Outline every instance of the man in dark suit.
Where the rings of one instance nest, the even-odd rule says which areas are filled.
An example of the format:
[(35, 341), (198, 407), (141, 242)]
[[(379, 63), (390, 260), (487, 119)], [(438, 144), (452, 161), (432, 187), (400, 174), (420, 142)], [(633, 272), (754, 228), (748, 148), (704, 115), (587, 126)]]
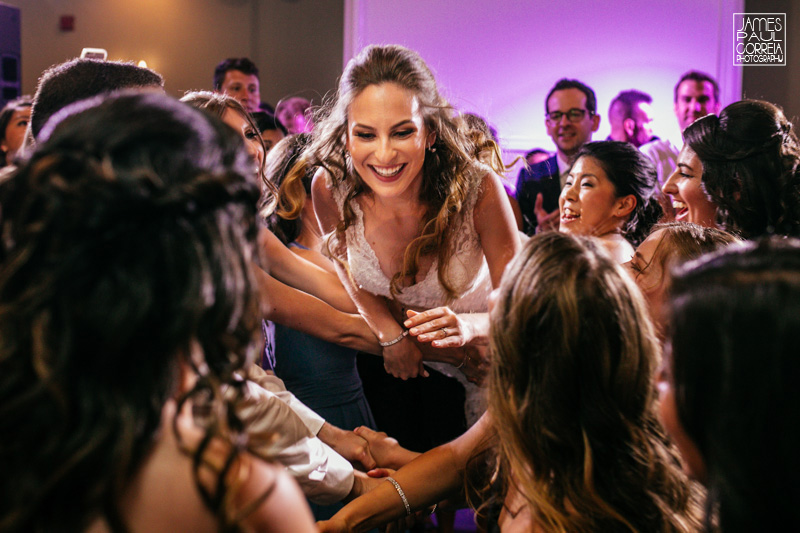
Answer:
[(600, 117), (597, 113), (597, 103), (594, 91), (582, 82), (565, 78), (558, 81), (549, 92), (546, 99), (546, 125), (548, 134), (556, 145), (557, 149), (556, 154), (547, 160), (520, 171), (517, 183), (517, 197), (522, 215), (524, 232), (532, 236), (541, 225), (541, 230), (558, 228), (558, 199), (573, 156), (577, 153), (581, 146), (591, 140), (592, 135), (599, 127)]

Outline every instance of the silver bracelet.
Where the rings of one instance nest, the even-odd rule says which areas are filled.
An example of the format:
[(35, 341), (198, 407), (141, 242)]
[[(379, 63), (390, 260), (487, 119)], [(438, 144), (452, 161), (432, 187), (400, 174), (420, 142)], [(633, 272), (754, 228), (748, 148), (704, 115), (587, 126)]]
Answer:
[(402, 489), (397, 481), (391, 477), (385, 478), (391, 483), (392, 483), (397, 492), (401, 498), (403, 502), (404, 506), (406, 510), (406, 516), (410, 516), (412, 513), (411, 508), (407, 499)]
[(409, 330), (404, 330), (398, 337), (392, 340), (385, 342), (380, 342), (379, 340), (379, 345), (382, 347), (388, 347), (393, 345), (399, 342), (409, 334)]

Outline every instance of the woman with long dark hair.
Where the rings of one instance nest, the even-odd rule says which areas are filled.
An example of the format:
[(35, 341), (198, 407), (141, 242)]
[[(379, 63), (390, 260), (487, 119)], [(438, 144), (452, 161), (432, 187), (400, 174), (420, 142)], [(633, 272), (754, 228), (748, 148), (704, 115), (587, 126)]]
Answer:
[(5, 436), (0, 451), (5, 496), (0, 503), (0, 529), (7, 531), (67, 530), (164, 531), (312, 530), (311, 516), (298, 489), (282, 470), (250, 454), (250, 447), (267, 445), (275, 435), (262, 433), (257, 443), (235, 411), (247, 393), (242, 376), (258, 352), (258, 290), (252, 267), (256, 238), (255, 212), (259, 193), (243, 143), (225, 124), (161, 94), (141, 93), (81, 102), (61, 112), (40, 132), (38, 148), (0, 189), (3, 241), (0, 258), (0, 431)]
[(671, 350), (667, 351), (666, 371), (660, 383), (662, 418), (694, 477), (707, 486), (705, 531), (780, 531), (798, 522), (800, 459), (797, 453), (800, 434), (794, 422), (800, 409), (800, 395), (796, 380), (800, 370), (800, 247), (798, 240), (774, 237), (738, 246), (685, 265), (673, 278), (669, 309)]

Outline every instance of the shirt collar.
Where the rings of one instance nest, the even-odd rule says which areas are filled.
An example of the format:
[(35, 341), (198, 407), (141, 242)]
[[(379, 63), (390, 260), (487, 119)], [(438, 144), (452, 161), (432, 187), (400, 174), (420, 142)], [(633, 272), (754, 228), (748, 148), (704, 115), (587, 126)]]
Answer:
[(570, 166), (569, 162), (567, 160), (563, 159), (561, 153), (557, 151), (556, 154), (557, 164), (559, 175), (560, 187), (563, 188), (564, 187)]

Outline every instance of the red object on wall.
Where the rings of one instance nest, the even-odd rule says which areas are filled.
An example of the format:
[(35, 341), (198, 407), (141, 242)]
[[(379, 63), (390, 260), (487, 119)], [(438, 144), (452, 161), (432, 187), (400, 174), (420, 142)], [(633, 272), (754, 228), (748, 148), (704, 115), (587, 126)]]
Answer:
[(75, 17), (71, 15), (61, 15), (59, 23), (59, 29), (65, 32), (74, 31), (75, 21)]

